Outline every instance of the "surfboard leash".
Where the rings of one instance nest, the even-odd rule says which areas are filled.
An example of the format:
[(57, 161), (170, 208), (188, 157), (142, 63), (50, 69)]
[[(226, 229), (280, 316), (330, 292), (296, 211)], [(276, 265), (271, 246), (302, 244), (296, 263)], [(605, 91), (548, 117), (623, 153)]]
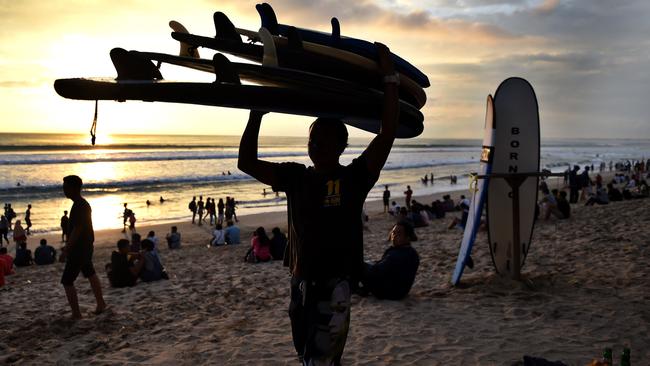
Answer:
[(96, 100), (95, 103), (95, 107), (94, 116), (90, 131), (91, 137), (91, 142), (93, 146), (95, 145), (96, 137), (96, 133), (98, 114), (98, 100)]
[(474, 193), (475, 195), (478, 191), (478, 174), (474, 173), (470, 173), (469, 176), (469, 191)]

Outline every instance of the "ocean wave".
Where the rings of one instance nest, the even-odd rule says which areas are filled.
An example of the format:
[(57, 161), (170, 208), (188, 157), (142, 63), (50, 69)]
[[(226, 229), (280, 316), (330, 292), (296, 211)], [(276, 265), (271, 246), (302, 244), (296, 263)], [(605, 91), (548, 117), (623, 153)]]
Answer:
[(476, 163), (478, 167), (478, 159), (451, 158), (443, 160), (435, 161), (402, 162), (396, 165), (391, 162), (387, 162), (383, 169), (384, 170), (393, 170), (408, 169), (430, 167), (435, 167), (456, 165), (460, 165)]
[[(219, 175), (192, 177), (182, 177), (155, 179), (138, 179), (126, 181), (109, 181), (98, 183), (91, 182), (85, 183), (83, 187), (85, 192), (91, 194), (98, 193), (136, 191), (155, 191), (160, 190), (161, 186), (173, 185), (202, 183), (206, 184), (251, 181), (255, 179), (245, 174), (236, 174), (229, 175)], [(31, 185), (23, 185), (16, 187), (0, 188), (0, 195), (11, 195), (25, 193), (34, 194), (56, 192), (59, 194), (61, 190), (61, 184), (53, 184), (51, 185), (41, 185), (37, 186)]]
[[(181, 152), (176, 152), (146, 156), (141, 153), (135, 153), (126, 155), (122, 154), (108, 154), (84, 155), (72, 157), (68, 154), (63, 154), (59, 157), (50, 155), (45, 155), (41, 157), (25, 155), (16, 156), (16, 159), (0, 158), (0, 165), (40, 165), (63, 164), (110, 162), (140, 162), (190, 160), (212, 160), (235, 159), (239, 156), (237, 152), (227, 152), (196, 154), (189, 154)], [(286, 157), (305, 156), (305, 152), (262, 152), (257, 155), (261, 158), (271, 158)]]

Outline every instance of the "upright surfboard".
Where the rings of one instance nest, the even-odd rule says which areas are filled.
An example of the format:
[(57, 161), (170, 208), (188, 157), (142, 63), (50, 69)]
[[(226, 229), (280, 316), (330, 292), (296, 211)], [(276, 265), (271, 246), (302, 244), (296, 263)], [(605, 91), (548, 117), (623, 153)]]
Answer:
[[(457, 285), (463, 273), (467, 261), (470, 256), (477, 232), (480, 226), (489, 179), (479, 179), (476, 184), (476, 187), (473, 193), (468, 216), (457, 260), (455, 269), (453, 273), (451, 283)], [(479, 175), (490, 175), (491, 169), (493, 153), (494, 127), (494, 109), (492, 96), (488, 94), (487, 103), (482, 151), (480, 161)]]
[[(494, 147), (492, 174), (535, 173), (539, 171), (540, 148), (540, 138), (538, 105), (535, 93), (531, 85), (525, 79), (514, 77), (502, 82), (494, 95), (494, 116), (495, 120)], [(532, 176), (524, 179), (519, 188), (518, 218), (519, 222), (519, 247), (515, 249), (515, 222), (513, 202), (513, 190), (505, 178), (492, 178), (489, 183), (487, 201), (488, 235), (492, 259), (497, 272), (505, 276), (513, 276), (523, 263), (529, 251), (533, 230), (538, 188), (538, 177)]]

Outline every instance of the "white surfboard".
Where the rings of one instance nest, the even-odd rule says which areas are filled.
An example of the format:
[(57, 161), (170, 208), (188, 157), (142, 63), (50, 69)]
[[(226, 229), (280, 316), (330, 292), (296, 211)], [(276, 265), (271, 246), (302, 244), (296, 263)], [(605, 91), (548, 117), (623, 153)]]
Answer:
[[(494, 96), (494, 114), (495, 120), (494, 153), (492, 167), (492, 174), (527, 173), (539, 173), (540, 139), (538, 105), (535, 93), (531, 85), (523, 78), (509, 78), (501, 83)], [(515, 241), (512, 190), (507, 181), (501, 178), (491, 178), (487, 197), (488, 225), (488, 234), (492, 259), (497, 272), (505, 276), (516, 277), (528, 253), (533, 232), (535, 208), (537, 200), (538, 184), (538, 177), (527, 177), (519, 188), (519, 246), (515, 249)]]
[[(451, 283), (457, 285), (463, 273), (467, 261), (470, 256), (477, 232), (480, 226), (489, 179), (479, 179), (473, 192), (467, 220), (457, 260), (455, 269), (453, 273)], [(488, 94), (487, 101), (482, 151), (480, 161), (480, 167), (478, 175), (489, 175), (491, 171), (493, 152), (494, 128), (494, 113), (492, 96)]]

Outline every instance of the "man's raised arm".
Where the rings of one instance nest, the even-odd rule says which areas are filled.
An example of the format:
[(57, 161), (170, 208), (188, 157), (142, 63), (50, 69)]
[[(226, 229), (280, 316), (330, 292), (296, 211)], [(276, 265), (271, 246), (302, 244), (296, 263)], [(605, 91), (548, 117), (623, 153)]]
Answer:
[(366, 158), (369, 173), (374, 176), (378, 176), (385, 163), (390, 152), (395, 138), (399, 113), (398, 86), (398, 78), (395, 72), (391, 53), (387, 47), (380, 43), (375, 43), (378, 52), (380, 69), (384, 78), (384, 96), (382, 118), (381, 126), (379, 134), (373, 139), (363, 154)]
[(258, 139), (261, 122), (264, 112), (251, 110), (246, 128), (242, 136), (240, 143), (238, 162), (238, 168), (242, 171), (250, 175), (262, 183), (274, 186), (277, 180), (275, 174), (274, 163), (261, 160), (258, 157)]

